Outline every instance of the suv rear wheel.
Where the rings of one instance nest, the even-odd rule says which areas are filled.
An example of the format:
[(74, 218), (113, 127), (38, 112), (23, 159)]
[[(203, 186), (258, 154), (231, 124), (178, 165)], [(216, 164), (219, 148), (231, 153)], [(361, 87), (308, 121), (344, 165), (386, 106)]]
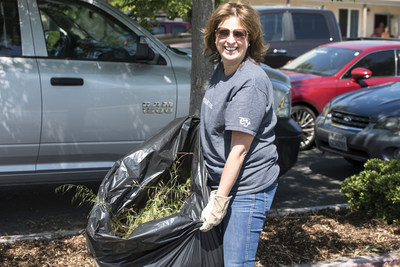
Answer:
[(305, 106), (300, 105), (298, 106), (293, 106), (291, 116), (294, 121), (301, 127), (302, 131), (302, 140), (300, 146), (300, 150), (305, 150), (309, 149), (313, 146), (315, 138), (315, 130), (314, 130), (316, 118), (316, 114), (309, 108)]

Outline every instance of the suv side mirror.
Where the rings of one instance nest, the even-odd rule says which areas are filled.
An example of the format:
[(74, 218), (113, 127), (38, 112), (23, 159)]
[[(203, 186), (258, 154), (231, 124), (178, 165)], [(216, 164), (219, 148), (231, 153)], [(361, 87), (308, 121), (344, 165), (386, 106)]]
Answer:
[(137, 43), (136, 60), (136, 62), (145, 62), (153, 60), (155, 56), (154, 52), (150, 49), (148, 44), (146, 43), (139, 43), (141, 42)]

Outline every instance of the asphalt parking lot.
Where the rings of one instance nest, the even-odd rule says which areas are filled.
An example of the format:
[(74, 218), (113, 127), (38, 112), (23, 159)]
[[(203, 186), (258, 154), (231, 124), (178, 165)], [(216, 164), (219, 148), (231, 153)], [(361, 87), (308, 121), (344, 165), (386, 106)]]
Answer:
[(272, 207), (274, 209), (292, 209), (308, 207), (322, 206), (342, 204), (347, 202), (340, 190), (341, 182), (346, 178), (354, 174), (359, 173), (362, 169), (353, 166), (341, 157), (331, 154), (322, 152), (315, 148), (310, 150), (300, 152), (296, 165), (284, 175), (280, 177), (278, 189)]
[[(25, 186), (0, 187), (0, 210), (2, 214), (0, 218), (0, 236), (45, 232), (49, 231), (74, 230), (84, 229), (86, 225), (86, 218), (90, 211), (90, 206), (79, 206), (75, 203), (71, 203), (72, 194), (65, 194), (55, 193), (55, 188), (60, 185), (33, 185)], [(315, 149), (300, 152), (298, 161), (294, 167), (280, 178), (278, 190), (272, 207), (272, 211), (280, 209), (290, 209), (341, 204), (346, 203), (345, 197), (339, 192), (341, 183), (345, 178), (357, 173), (361, 170), (355, 168), (343, 159), (331, 154), (325, 154)], [(96, 192), (101, 182), (84, 184)]]

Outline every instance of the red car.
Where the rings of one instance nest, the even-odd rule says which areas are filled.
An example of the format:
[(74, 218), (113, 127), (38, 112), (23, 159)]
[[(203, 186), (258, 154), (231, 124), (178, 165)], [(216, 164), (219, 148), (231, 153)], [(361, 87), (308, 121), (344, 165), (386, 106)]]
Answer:
[(299, 124), (303, 131), (303, 139), (301, 143), (300, 149), (304, 150), (309, 148), (313, 145), (315, 137), (314, 127), (317, 115), (322, 112), (325, 105), (334, 97), (338, 95), (365, 87), (400, 80), (400, 41), (368, 40), (362, 40), (358, 41), (350, 41), (331, 43), (323, 45), (304, 54), (295, 59), (284, 66), (280, 70), (289, 76), (291, 81), (292, 87), (291, 97), (293, 106), (292, 111), (292, 118)]
[(153, 23), (152, 27), (150, 30), (151, 33), (155, 35), (164, 34), (176, 34), (186, 32), (190, 29), (191, 26), (190, 23), (182, 21), (159, 21), (154, 23)]

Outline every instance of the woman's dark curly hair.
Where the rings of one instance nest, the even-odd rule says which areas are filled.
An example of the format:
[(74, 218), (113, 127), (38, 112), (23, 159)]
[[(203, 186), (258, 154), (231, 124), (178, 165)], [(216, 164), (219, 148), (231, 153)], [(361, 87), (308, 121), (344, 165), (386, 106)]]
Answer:
[(263, 61), (266, 52), (268, 48), (264, 43), (259, 13), (248, 4), (240, 1), (230, 2), (221, 4), (213, 13), (207, 22), (206, 26), (203, 30), (205, 46), (203, 53), (204, 57), (209, 59), (212, 63), (216, 64), (221, 61), (221, 57), (218, 51), (215, 43), (216, 39), (216, 34), (215, 32), (220, 24), (226, 19), (232, 16), (238, 17), (243, 27), (247, 31), (250, 45), (247, 50), (247, 53), (245, 57), (253, 60), (258, 64)]

